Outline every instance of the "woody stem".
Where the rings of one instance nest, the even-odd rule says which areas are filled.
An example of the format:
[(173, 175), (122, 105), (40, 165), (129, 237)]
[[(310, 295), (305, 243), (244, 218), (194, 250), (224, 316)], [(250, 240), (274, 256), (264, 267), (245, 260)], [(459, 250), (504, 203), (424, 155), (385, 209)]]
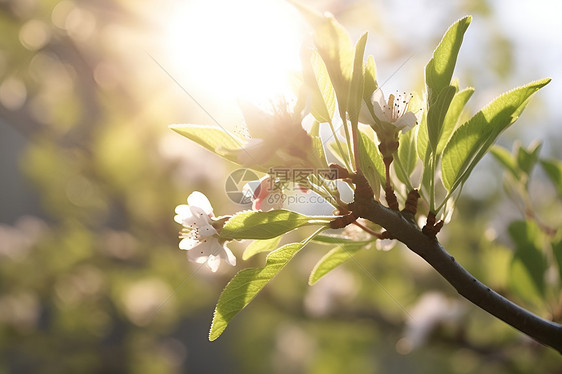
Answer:
[[(356, 188), (355, 199), (349, 206), (354, 216), (364, 218), (386, 229), (391, 236), (405, 244), (408, 248), (425, 260), (463, 296), (474, 304), (539, 342), (545, 345), (550, 346), (562, 354), (562, 325), (542, 318), (508, 300), (479, 281), (459, 264), (440, 244), (435, 238), (422, 233), (418, 226), (406, 219), (402, 213), (386, 208), (374, 200), (372, 196), (364, 193), (362, 188)], [(354, 183), (365, 183), (362, 179), (357, 178)]]

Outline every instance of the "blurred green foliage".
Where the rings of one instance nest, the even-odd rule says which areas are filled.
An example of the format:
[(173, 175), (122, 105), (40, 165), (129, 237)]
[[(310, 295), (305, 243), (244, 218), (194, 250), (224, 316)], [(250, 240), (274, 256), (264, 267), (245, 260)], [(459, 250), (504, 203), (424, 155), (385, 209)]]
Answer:
[[(324, 255), (327, 247), (319, 245), (301, 253), (264, 291), (217, 342), (209, 343), (207, 334), (215, 301), (234, 269), (213, 275), (188, 263), (178, 249), (177, 228), (172, 219), (174, 209), (193, 189), (206, 191), (219, 215), (234, 212), (222, 189), (229, 166), (186, 141), (178, 143), (166, 126), (185, 116), (192, 121), (194, 104), (179, 93), (142, 50), (141, 39), (151, 32), (146, 18), (159, 4), (125, 1), (13, 0), (0, 3), (0, 128), (3, 137), (11, 127), (26, 139), (25, 147), (8, 154), (33, 185), (41, 206), (26, 216), (14, 217), (0, 226), (0, 373), (286, 373), (397, 372), (420, 373), (494, 373), (559, 372), (560, 358), (556, 353), (528, 341), (517, 332), (461, 300), (429, 267), (401, 246), (389, 252), (363, 251), (350, 261), (309, 288), (306, 281), (314, 263)], [(525, 298), (525, 294), (510, 287), (512, 250), (517, 247), (507, 240), (507, 223), (516, 219), (501, 201), (501, 191), (494, 190), (480, 200), (469, 196), (459, 201), (458, 214), (440, 237), (454, 256), (486, 284), (545, 317), (562, 318), (560, 289), (550, 289), (541, 304)], [(430, 292), (437, 292), (445, 304), (462, 311), (453, 317), (433, 320), (414, 308)], [(536, 210), (559, 226), (560, 201), (549, 188), (550, 204), (540, 203)], [(429, 332), (415, 348), (409, 340), (409, 326), (425, 322)], [(359, 6), (332, 10), (343, 19), (357, 17)], [(510, 57), (508, 41), (498, 35), (491, 42), (502, 46), (497, 53)], [(544, 236), (544, 241), (551, 240), (554, 256), (560, 264), (560, 237)], [(258, 254), (239, 266), (263, 265), (263, 256)], [(10, 197), (2, 196), (0, 210), (9, 212)], [(504, 64), (493, 65), (501, 73), (512, 66), (506, 57)], [(2, 172), (0, 188), (13, 177)], [(545, 281), (553, 278), (548, 268)]]

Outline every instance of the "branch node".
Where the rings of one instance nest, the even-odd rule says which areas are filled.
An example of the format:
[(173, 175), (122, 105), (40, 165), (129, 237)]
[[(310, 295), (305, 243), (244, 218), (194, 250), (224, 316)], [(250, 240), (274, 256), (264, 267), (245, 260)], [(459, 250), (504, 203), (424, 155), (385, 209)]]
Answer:
[(333, 163), (329, 165), (329, 167), (334, 173), (328, 173), (324, 175), (327, 179), (333, 180), (340, 179), (347, 179), (351, 178), (351, 176), (348, 170), (337, 164)]
[(339, 229), (343, 228), (352, 223), (356, 221), (357, 218), (351, 213), (353, 212), (348, 212), (348, 213), (342, 216), (337, 217), (331, 221), (330, 222), (330, 228), (333, 229)]
[(395, 239), (388, 231), (384, 231), (380, 233), (379, 239), (383, 240), (384, 239)]
[(405, 207), (402, 211), (402, 213), (412, 220), (415, 220), (415, 216), (417, 213), (418, 201), (420, 197), (420, 195), (417, 189), (413, 189), (408, 193), (406, 202), (405, 203)]
[(385, 197), (389, 208), (393, 210), (398, 211), (399, 207), (397, 199), (393, 189), (392, 186), (388, 185), (385, 188)]
[(359, 169), (357, 172), (352, 175), (351, 180), (356, 186), (355, 193), (355, 201), (365, 200), (369, 200), (373, 198), (374, 193), (366, 178)]
[(422, 229), (422, 232), (427, 236), (431, 238), (435, 239), (437, 234), (439, 233), (445, 223), (441, 220), (440, 220), (436, 222), (436, 216), (434, 212), (429, 212), (427, 219), (426, 224)]

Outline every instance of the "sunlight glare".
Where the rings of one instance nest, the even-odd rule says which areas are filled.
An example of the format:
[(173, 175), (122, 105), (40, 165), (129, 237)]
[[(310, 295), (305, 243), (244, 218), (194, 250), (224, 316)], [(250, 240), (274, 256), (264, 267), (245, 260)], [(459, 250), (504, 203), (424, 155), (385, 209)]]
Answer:
[(174, 9), (171, 16), (167, 20), (165, 39), (165, 52), (172, 74), (181, 84), (205, 90), (207, 94), (211, 94), (227, 100), (240, 98), (253, 101), (273, 100), (275, 97), (292, 95), (290, 73), (300, 71), (300, 50), (302, 42), (302, 21), (297, 12), (284, 0), (242, 0), (238, 1), (224, 0), (194, 0), (186, 3), (180, 8)]

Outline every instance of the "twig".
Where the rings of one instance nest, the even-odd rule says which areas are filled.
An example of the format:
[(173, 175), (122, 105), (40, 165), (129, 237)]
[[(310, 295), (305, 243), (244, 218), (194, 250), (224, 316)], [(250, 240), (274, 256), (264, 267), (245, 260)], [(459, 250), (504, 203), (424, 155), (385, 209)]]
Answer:
[[(456, 261), (440, 244), (437, 239), (422, 233), (418, 226), (410, 221), (401, 213), (385, 207), (373, 199), (372, 195), (362, 194), (363, 187), (357, 186), (355, 196), (355, 201), (349, 205), (353, 215), (358, 218), (365, 218), (386, 229), (390, 235), (404, 244), (411, 250), (420, 256), (438, 272), (463, 296), (476, 305), (542, 344), (549, 346), (562, 353), (562, 325), (544, 319), (517, 305), (491, 289), (479, 281)], [(355, 178), (353, 183), (362, 183), (361, 178)]]

